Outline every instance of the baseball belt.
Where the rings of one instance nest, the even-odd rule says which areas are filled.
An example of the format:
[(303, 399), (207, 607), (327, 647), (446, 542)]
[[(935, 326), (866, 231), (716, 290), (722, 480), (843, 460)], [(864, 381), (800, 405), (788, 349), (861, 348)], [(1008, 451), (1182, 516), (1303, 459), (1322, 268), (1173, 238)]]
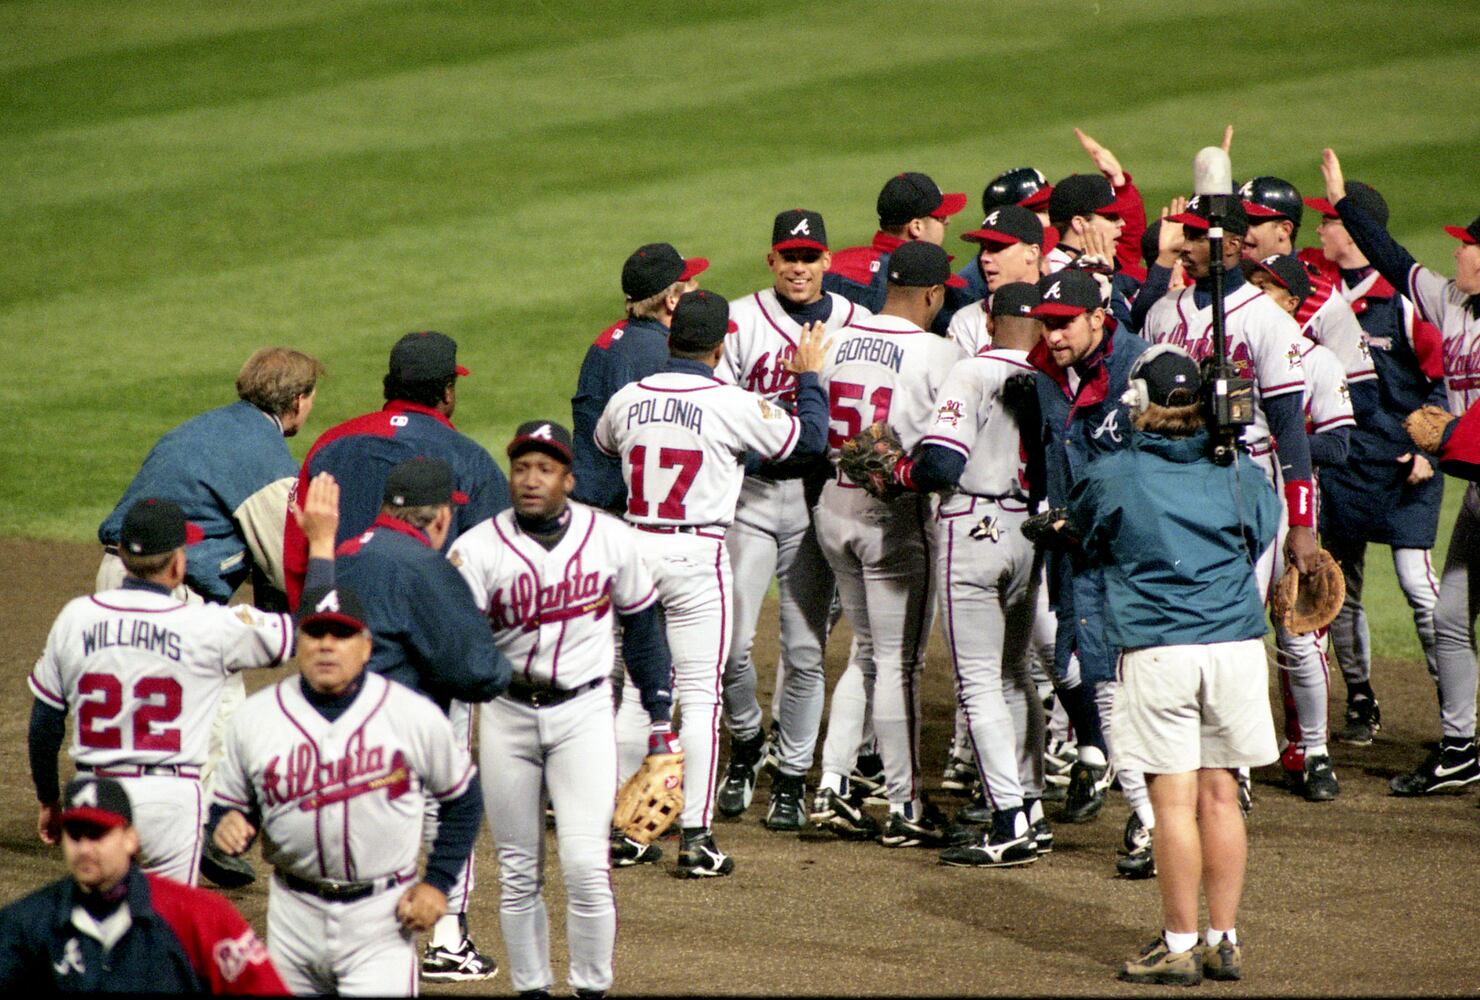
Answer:
[(77, 764), (75, 769), (79, 772), (91, 773), (100, 777), (117, 778), (135, 778), (145, 776), (165, 776), (200, 779), (200, 767), (184, 765), (112, 765), (96, 766), (84, 764)]
[(343, 881), (306, 879), (280, 869), (275, 869), (275, 874), (287, 887), (332, 903), (349, 903), (359, 901), (379, 892), (407, 883), (415, 877), (415, 872), (399, 873), (386, 877), (362, 881)]
[(578, 696), (601, 686), (606, 680), (605, 676), (596, 679), (571, 689), (562, 689), (557, 687), (535, 684), (517, 680), (510, 683), (503, 695), (509, 699), (533, 708), (550, 707), (564, 703)]

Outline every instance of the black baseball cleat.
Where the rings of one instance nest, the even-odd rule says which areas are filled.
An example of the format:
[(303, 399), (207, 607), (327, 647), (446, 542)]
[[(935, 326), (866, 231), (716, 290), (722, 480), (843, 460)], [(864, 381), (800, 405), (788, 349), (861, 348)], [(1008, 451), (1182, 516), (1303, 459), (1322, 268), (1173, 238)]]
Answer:
[(1380, 705), (1375, 698), (1360, 695), (1348, 700), (1345, 716), (1345, 725), (1336, 736), (1337, 741), (1348, 745), (1359, 746), (1368, 746), (1373, 742), (1375, 735), (1381, 728), (1381, 718)]
[(1122, 849), (1116, 863), (1117, 876), (1133, 880), (1145, 879), (1155, 877), (1156, 868), (1153, 850), (1153, 832), (1145, 827), (1136, 811), (1132, 810), (1125, 827)]
[(952, 754), (945, 766), (941, 784), (942, 790), (969, 796), (977, 779), (977, 771), (974, 762)]
[(1031, 830), (1022, 808), (1002, 810), (994, 816), (992, 828), (984, 833), (979, 841), (949, 848), (940, 853), (941, 864), (960, 867), (1011, 867), (1029, 864), (1036, 861), (1039, 855), (1034, 846)]
[(765, 737), (764, 732), (758, 731), (751, 738), (744, 740), (731, 738), (730, 758), (723, 781), (716, 796), (716, 808), (723, 817), (734, 817), (741, 815), (749, 806), (753, 798), (755, 786), (763, 762)]
[(718, 849), (709, 830), (705, 828), (698, 828), (692, 831), (686, 829), (683, 833), (676, 874), (683, 878), (703, 878), (728, 876), (734, 870), (734, 860)]
[(1480, 762), (1474, 740), (1457, 740), (1445, 737), (1440, 744), (1413, 773), (1394, 777), (1390, 782), (1391, 794), (1399, 796), (1417, 796), (1457, 790), (1480, 781)]
[(1054, 835), (1044, 813), (1040, 799), (1024, 799), (1024, 812), (1028, 819), (1034, 847), (1036, 852), (1041, 856), (1052, 853), (1054, 844)]
[(969, 803), (959, 806), (955, 814), (955, 822), (963, 825), (984, 826), (992, 822), (993, 811), (986, 798), (984, 790), (978, 785)]
[(200, 861), (200, 874), (217, 886), (226, 889), (236, 889), (252, 884), (257, 878), (255, 870), (245, 858), (230, 856), (219, 850), (208, 837)]
[(819, 789), (813, 801), (810, 818), (815, 825), (833, 832), (847, 839), (873, 839), (878, 836), (879, 828), (877, 821), (862, 809), (861, 804), (848, 797), (828, 789)]
[(1087, 823), (1096, 818), (1103, 807), (1111, 779), (1109, 768), (1105, 766), (1095, 766), (1078, 759), (1072, 766), (1067, 798), (1063, 809), (1059, 816), (1061, 822), (1075, 824)]
[(654, 863), (661, 859), (663, 853), (656, 843), (642, 844), (618, 832), (613, 832), (610, 843), (610, 859), (612, 867), (619, 868)]
[(977, 836), (971, 829), (948, 822), (938, 808), (927, 802), (916, 819), (907, 818), (904, 813), (891, 811), (884, 827), (878, 838), (879, 843), (886, 847), (897, 848), (921, 846), (926, 847), (951, 847), (971, 842)]
[(854, 770), (848, 779), (855, 800), (860, 804), (887, 805), (888, 801), (885, 793), (886, 779), (881, 756), (875, 752), (859, 754)]
[(492, 979), (498, 974), (498, 964), (492, 957), (481, 955), (470, 939), (464, 936), (457, 946), (452, 948), (435, 947), (429, 943), (424, 952), (421, 964), (421, 979), (433, 982), (471, 982)]
[(1319, 756), (1309, 756), (1305, 758), (1303, 779), (1301, 791), (1305, 799), (1312, 802), (1322, 802), (1335, 800), (1339, 793), (1339, 785), (1333, 769), (1329, 755), (1324, 754)]
[(808, 818), (802, 804), (805, 795), (804, 776), (779, 773), (772, 780), (770, 802), (764, 824), (769, 830), (794, 832), (805, 828)]

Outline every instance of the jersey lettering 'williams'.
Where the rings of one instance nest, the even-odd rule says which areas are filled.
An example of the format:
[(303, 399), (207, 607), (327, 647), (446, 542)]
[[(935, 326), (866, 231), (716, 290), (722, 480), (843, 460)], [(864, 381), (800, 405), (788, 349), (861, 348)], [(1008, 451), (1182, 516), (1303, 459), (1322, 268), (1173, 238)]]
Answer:
[(658, 400), (649, 398), (634, 403), (628, 410), (627, 427), (651, 423), (668, 423), (686, 428), (697, 434), (702, 434), (703, 412), (701, 408), (694, 404), (671, 398), (662, 400), (662, 407), (658, 406)]
[(115, 619), (96, 623), (82, 632), (81, 637), (84, 655), (90, 655), (99, 650), (111, 647), (132, 647), (160, 655), (178, 663), (181, 657), (181, 638), (177, 633), (142, 620)]
[(838, 348), (833, 363), (839, 365), (852, 361), (865, 361), (879, 364), (900, 372), (905, 354), (899, 345), (888, 340), (871, 337), (854, 337), (844, 341)]

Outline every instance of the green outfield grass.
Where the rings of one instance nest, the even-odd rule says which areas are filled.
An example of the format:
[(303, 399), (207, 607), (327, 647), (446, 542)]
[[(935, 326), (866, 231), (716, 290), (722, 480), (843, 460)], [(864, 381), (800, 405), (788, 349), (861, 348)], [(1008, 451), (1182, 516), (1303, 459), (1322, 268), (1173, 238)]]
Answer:
[[(1393, 204), (1392, 229), (1420, 257), (1447, 271), (1452, 243), (1437, 227), (1475, 215), (1480, 8), (1471, 3), (1296, 5), (1281, 2), (815, 3), (417, 3), (359, 0), (235, 4), (51, 0), (0, 4), (0, 220), (5, 237), (0, 323), (12, 376), (0, 390), (9, 431), (0, 441), (0, 535), (87, 539), (154, 439), (181, 419), (230, 398), (233, 372), (254, 347), (286, 343), (323, 357), (332, 372), (298, 454), (328, 425), (376, 404), (388, 346), (405, 330), (433, 327), (457, 336), (473, 376), (461, 386), (458, 425), (496, 451), (515, 423), (534, 415), (565, 418), (580, 357), (596, 332), (619, 316), (618, 268), (633, 246), (659, 238), (714, 261), (707, 285), (737, 295), (760, 285), (771, 214), (800, 203), (826, 213), (835, 246), (866, 240), (881, 179), (903, 168), (921, 169), (975, 201), (985, 181), (1004, 168), (1031, 162), (1054, 176), (1088, 168), (1070, 130), (1078, 124), (1116, 150), (1154, 206), (1189, 187), (1191, 156), (1235, 123), (1234, 174), (1279, 173), (1317, 195), (1321, 145), (1335, 145), (1350, 176), (1377, 184)], [(1372, 574), (1378, 650), (1417, 653), (1389, 572)]]

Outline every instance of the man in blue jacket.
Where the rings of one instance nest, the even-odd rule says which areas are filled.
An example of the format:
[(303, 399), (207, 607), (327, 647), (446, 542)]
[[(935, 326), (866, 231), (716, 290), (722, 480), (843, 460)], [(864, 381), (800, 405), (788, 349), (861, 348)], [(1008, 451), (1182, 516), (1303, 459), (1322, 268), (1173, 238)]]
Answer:
[[(1115, 766), (1145, 773), (1156, 818), (1155, 854), (1161, 885), (1164, 933), (1120, 969), (1119, 978), (1131, 982), (1194, 985), (1203, 979), (1236, 980), (1242, 975), (1235, 920), (1243, 886), (1247, 847), (1235, 770), (1272, 763), (1277, 757), (1263, 638), (1267, 627), (1253, 567), (1275, 536), (1280, 518), (1280, 502), (1261, 469), (1242, 454), (1228, 467), (1211, 461), (1196, 362), (1174, 345), (1158, 345), (1143, 354), (1131, 370), (1128, 390), (1136, 428), (1126, 448), (1093, 462), (1072, 490), (1068, 527), (1080, 540), (1086, 563), (1102, 567), (1106, 641), (1121, 651), (1112, 723)], [(1206, 948), (1199, 955), (1197, 929), (1199, 884), (1206, 891), (1209, 914)]]

